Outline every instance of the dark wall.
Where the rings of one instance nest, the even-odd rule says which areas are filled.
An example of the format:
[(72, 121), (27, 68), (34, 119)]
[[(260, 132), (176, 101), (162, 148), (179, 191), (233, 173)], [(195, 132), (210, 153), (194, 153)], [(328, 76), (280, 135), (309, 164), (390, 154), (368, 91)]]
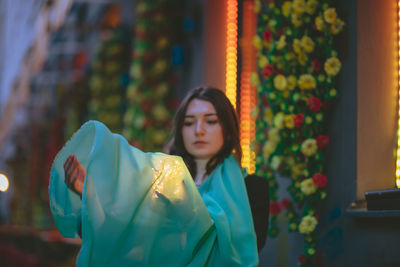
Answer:
[(343, 66), (340, 76), (339, 88), (340, 98), (334, 109), (330, 122), (330, 129), (331, 143), (328, 155), (327, 175), (330, 177), (327, 192), (328, 196), (325, 205), (325, 210), (322, 215), (319, 228), (321, 238), (320, 247), (324, 254), (324, 266), (400, 266), (399, 246), (400, 234), (400, 217), (368, 217), (366, 213), (361, 217), (347, 211), (352, 202), (356, 200), (357, 180), (357, 149), (356, 145), (357, 133), (357, 0), (341, 0), (337, 2), (339, 14), (343, 14), (346, 24), (346, 30), (341, 36), (339, 48)]

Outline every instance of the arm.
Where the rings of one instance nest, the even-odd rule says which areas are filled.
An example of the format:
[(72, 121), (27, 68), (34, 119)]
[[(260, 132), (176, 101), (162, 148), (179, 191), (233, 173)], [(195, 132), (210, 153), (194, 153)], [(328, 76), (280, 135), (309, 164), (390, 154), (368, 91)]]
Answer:
[(64, 163), (65, 181), (65, 185), (73, 191), (79, 195), (82, 196), (84, 181), (86, 175), (86, 171), (78, 159), (75, 155), (70, 155), (66, 160)]

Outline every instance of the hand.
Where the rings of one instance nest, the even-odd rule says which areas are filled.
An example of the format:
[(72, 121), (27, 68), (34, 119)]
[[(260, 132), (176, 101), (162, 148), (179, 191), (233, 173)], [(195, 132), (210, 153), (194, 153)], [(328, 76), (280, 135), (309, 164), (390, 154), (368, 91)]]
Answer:
[(69, 188), (81, 196), (82, 196), (84, 181), (86, 175), (86, 171), (85, 169), (77, 158), (76, 156), (71, 154), (66, 160), (64, 164), (65, 179), (65, 183), (67, 186)]

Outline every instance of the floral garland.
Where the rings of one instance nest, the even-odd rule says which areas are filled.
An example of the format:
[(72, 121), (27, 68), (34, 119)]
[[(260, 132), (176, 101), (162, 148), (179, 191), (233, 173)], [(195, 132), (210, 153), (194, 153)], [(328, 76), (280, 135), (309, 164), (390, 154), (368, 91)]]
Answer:
[[(252, 39), (257, 51), (258, 73), (253, 73), (251, 79), (258, 91), (261, 109), (255, 113), (263, 119), (257, 120), (257, 141), (261, 150), (256, 159), (257, 173), (268, 179), (271, 191), (270, 222), (269, 236), (278, 236), (277, 216), (284, 207), (289, 221), (289, 230), (303, 234), (305, 239), (304, 255), (299, 256), (299, 262), (304, 266), (316, 264), (321, 260), (321, 253), (317, 251), (318, 237), (315, 230), (318, 224), (320, 203), (326, 196), (325, 188), (327, 180), (324, 170), (325, 161), (324, 150), (329, 143), (326, 126), (327, 112), (337, 95), (336, 82), (341, 66), (337, 51), (334, 49), (336, 37), (344, 27), (344, 22), (338, 18), (336, 10), (332, 5), (333, 1), (303, 0), (284, 1), (274, 0), (263, 1), (255, 0), (255, 10), (258, 15), (257, 35)], [(291, 181), (288, 191), (292, 199), (279, 199), (277, 192), (278, 184), (277, 177), (288, 177)]]
[(103, 41), (97, 51), (95, 59), (93, 63), (89, 86), (91, 95), (89, 106), (89, 118), (99, 120), (106, 124), (112, 132), (121, 132), (123, 125), (123, 117), (125, 106), (125, 99), (126, 89), (129, 82), (128, 74), (129, 70), (130, 40), (126, 31), (121, 26), (116, 28), (104, 29), (102, 33)]
[(181, 35), (180, 30), (183, 24), (181, 20), (182, 9), (184, 6), (182, 1), (146, 0), (141, 0), (136, 2), (136, 21), (135, 38), (133, 48), (133, 60), (130, 73), (131, 81), (127, 91), (128, 107), (124, 117), (124, 128), (123, 135), (134, 145), (146, 151), (159, 151), (166, 142), (168, 137), (174, 112), (177, 106), (178, 102), (173, 93), (172, 89), (176, 82), (171, 61), (172, 55), (172, 46)]

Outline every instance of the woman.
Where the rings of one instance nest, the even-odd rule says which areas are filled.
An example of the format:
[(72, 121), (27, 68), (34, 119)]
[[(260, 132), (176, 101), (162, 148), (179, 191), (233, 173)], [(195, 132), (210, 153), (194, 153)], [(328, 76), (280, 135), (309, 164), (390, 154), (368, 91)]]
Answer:
[[(82, 247), (76, 264), (99, 266), (135, 264), (145, 266), (254, 266), (258, 264), (256, 241), (250, 210), (243, 178), (235, 157), (231, 155), (234, 149), (236, 158), (240, 159), (241, 153), (238, 135), (238, 125), (234, 109), (224, 94), (217, 89), (205, 87), (192, 90), (182, 103), (176, 114), (171, 153), (179, 156), (170, 156), (160, 153), (145, 153), (129, 145), (121, 136), (111, 133), (100, 122), (89, 122), (80, 129), (57, 156), (53, 165), (50, 189), (50, 200), (53, 216), (60, 231), (64, 236), (74, 236), (82, 228)], [(65, 182), (76, 194), (67, 189), (63, 184), (65, 170)], [(72, 152), (77, 155), (65, 159)]]

